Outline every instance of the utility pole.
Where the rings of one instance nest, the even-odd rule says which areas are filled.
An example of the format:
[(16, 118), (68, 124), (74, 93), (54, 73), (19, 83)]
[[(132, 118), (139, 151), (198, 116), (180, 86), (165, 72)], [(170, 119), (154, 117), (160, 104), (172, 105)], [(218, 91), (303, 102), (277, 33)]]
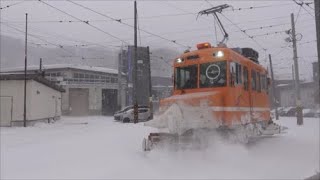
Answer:
[(26, 117), (26, 97), (27, 75), (27, 25), (28, 15), (26, 12), (26, 20), (25, 35), (25, 63), (24, 78), (24, 108), (23, 119), (24, 117), (23, 122), (25, 128), (27, 126)]
[[(318, 60), (318, 70), (320, 71), (320, 1), (318, 0), (314, 0), (315, 17), (316, 25), (316, 32), (317, 44)], [(320, 80), (319, 76), (320, 72), (319, 71), (318, 73), (318, 92), (319, 90), (318, 94), (320, 98)]]
[(296, 90), (295, 83), (295, 79), (294, 75), (295, 77), (294, 69), (294, 65), (292, 65), (292, 89), (294, 93), (294, 97), (296, 97), (295, 88)]
[(273, 67), (272, 63), (271, 54), (269, 54), (270, 69), (271, 73), (272, 83), (272, 87), (273, 99), (272, 97), (273, 101), (273, 105), (275, 106), (275, 110), (276, 120), (279, 120), (278, 109), (278, 102), (276, 97), (275, 84), (274, 76), (273, 71)]
[(42, 73), (42, 58), (40, 58), (39, 69), (40, 73)]
[(134, 123), (137, 123), (138, 121), (138, 109), (137, 94), (136, 89), (137, 91), (137, 86), (136, 88), (137, 82), (137, 5), (135, 0), (134, 3), (134, 52), (133, 75), (133, 94), (134, 112)]
[(117, 97), (118, 105), (117, 110), (121, 110), (121, 103), (122, 105), (121, 100), (122, 84), (122, 69), (123, 53), (123, 46), (121, 46), (121, 47), (118, 59), (118, 92)]
[(299, 125), (303, 125), (302, 107), (300, 92), (299, 72), (298, 64), (298, 60), (296, 40), (296, 35), (295, 28), (294, 15), (295, 14), (291, 13), (291, 17), (292, 33), (293, 51), (293, 56), (295, 71), (295, 81), (296, 99), (296, 106), (297, 120), (297, 124)]
[(150, 115), (150, 119), (153, 119), (153, 105), (152, 90), (151, 72), (151, 65), (150, 52), (149, 45), (147, 48), (147, 60), (149, 61), (148, 65), (147, 69), (148, 68), (149, 84), (149, 105), (151, 114)]

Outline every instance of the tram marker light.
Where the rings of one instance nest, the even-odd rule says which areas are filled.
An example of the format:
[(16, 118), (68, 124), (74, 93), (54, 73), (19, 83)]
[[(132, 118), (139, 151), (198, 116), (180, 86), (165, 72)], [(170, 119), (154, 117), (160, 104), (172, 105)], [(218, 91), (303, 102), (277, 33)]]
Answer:
[(197, 48), (198, 50), (207, 48), (211, 48), (211, 44), (208, 42), (204, 43), (197, 44)]

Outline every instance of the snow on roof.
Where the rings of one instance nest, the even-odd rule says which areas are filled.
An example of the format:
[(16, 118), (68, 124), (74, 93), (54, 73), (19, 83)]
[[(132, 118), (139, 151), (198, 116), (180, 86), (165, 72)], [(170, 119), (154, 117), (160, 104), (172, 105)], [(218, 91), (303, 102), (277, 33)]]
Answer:
[(276, 86), (280, 87), (285, 86), (291, 85), (289, 84), (280, 84)]
[[(65, 64), (52, 64), (48, 65), (43, 65), (43, 69), (45, 70), (52, 69), (62, 69), (69, 68), (83, 70), (100, 72), (116, 74), (118, 74), (118, 70), (104, 67), (89, 66), (83, 65)], [(23, 71), (24, 69), (24, 67), (16, 67), (12, 68), (1, 68), (0, 71), (3, 72), (8, 72)], [(27, 67), (27, 70), (38, 70), (40, 66), (36, 65), (32, 65)]]

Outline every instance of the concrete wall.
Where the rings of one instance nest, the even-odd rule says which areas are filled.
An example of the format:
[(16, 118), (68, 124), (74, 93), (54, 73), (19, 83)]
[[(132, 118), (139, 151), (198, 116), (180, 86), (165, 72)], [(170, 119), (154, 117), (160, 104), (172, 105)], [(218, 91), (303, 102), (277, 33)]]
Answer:
[[(13, 97), (12, 106), (13, 112), (12, 117), (12, 121), (23, 121), (24, 103), (24, 81), (22, 80), (13, 80), (5, 81), (1, 80), (0, 83), (0, 96), (8, 96)], [(26, 103), (27, 107), (30, 107), (31, 103), (31, 93), (30, 88), (32, 87), (32, 83), (30, 79), (28, 82), (27, 80), (27, 101)], [(32, 109), (28, 108), (27, 109), (26, 115), (27, 119), (31, 119), (30, 111)]]
[(95, 115), (100, 114), (101, 114), (102, 104), (102, 88), (98, 88), (96, 87), (94, 88), (89, 88), (89, 114)]
[[(42, 84), (32, 80), (27, 80), (27, 106), (26, 117), (28, 121), (41, 120), (46, 120), (56, 118), (54, 119), (59, 119), (61, 115), (61, 92), (57, 91)], [(12, 125), (22, 125), (23, 120), (24, 104), (24, 80), (4, 80), (0, 82), (0, 96), (8, 96), (13, 98), (12, 103)]]
[(57, 117), (57, 118), (61, 116), (61, 92), (60, 92), (40, 83), (36, 81), (32, 81), (31, 86), (32, 84), (30, 95), (31, 104), (33, 104), (29, 107), (30, 109), (30, 119), (34, 120), (41, 119), (45, 119), (49, 117)]

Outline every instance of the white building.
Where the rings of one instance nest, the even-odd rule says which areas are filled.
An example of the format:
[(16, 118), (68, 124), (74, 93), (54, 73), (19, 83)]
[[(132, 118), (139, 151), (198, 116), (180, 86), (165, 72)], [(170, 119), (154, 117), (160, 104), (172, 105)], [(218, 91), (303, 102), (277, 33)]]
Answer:
[[(102, 67), (96, 67), (80, 65), (56, 64), (52, 65), (43, 65), (44, 77), (58, 85), (60, 85), (64, 88), (66, 92), (62, 94), (62, 113), (65, 115), (72, 115), (76, 116), (87, 115), (97, 115), (104, 114), (111, 115), (121, 106), (125, 106), (125, 89), (122, 87), (119, 94), (118, 90), (119, 85), (118, 82), (118, 70)], [(18, 73), (20, 74), (24, 72), (24, 67), (16, 67), (18, 68), (2, 69), (1, 73)], [(27, 69), (29, 74), (39, 74), (39, 66), (28, 66)]]
[[(53, 83), (42, 77), (33, 75), (27, 75), (26, 98), (26, 115), (27, 125), (33, 124), (38, 121), (43, 121), (50, 122), (48, 121), (59, 119), (61, 115), (61, 100), (63, 89)], [(0, 75), (0, 126), (22, 126), (24, 118), (24, 74), (9, 74), (7, 75)]]
[[(312, 82), (301, 82), (300, 85), (300, 93), (301, 101), (303, 108), (313, 108), (317, 105), (316, 98), (316, 83)], [(292, 107), (296, 106), (296, 101), (295, 88), (293, 84), (279, 84), (277, 87), (279, 94), (280, 100), (279, 98), (280, 106), (283, 107)]]

